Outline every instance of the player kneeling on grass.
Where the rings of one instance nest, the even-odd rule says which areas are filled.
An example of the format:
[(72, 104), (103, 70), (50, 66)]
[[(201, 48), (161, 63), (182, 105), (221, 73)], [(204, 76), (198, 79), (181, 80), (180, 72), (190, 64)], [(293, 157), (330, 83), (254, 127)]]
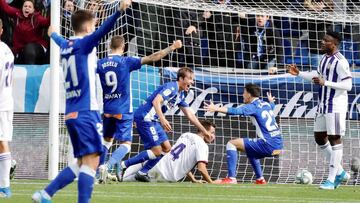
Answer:
[[(209, 183), (214, 183), (208, 173), (207, 169), (208, 155), (209, 151), (207, 143), (211, 143), (214, 139), (209, 138), (203, 134), (199, 129), (197, 134), (192, 133), (188, 132), (181, 135), (169, 153), (167, 153), (150, 171), (149, 169), (148, 175), (152, 180), (160, 182), (176, 182), (188, 175), (192, 182), (202, 183), (202, 181), (196, 179), (190, 171), (194, 168), (195, 164), (202, 175), (202, 176), (205, 181)], [(142, 163), (140, 163), (129, 167), (125, 172), (123, 177), (123, 181), (136, 181), (135, 178), (136, 173), (142, 168)], [(202, 126), (213, 136), (210, 137), (215, 138), (215, 124), (209, 121), (201, 121)]]
[(283, 146), (283, 143), (280, 130), (276, 122), (273, 111), (275, 106), (274, 101), (275, 97), (272, 97), (271, 93), (267, 93), (268, 99), (270, 103), (264, 101), (259, 98), (261, 91), (257, 85), (249, 83), (245, 85), (243, 96), (245, 105), (236, 108), (218, 107), (211, 102), (209, 104), (205, 103), (204, 108), (210, 112), (217, 112), (226, 113), (230, 115), (235, 115), (250, 116), (253, 123), (256, 127), (256, 132), (259, 138), (260, 139), (239, 138), (231, 140), (227, 143), (226, 147), (228, 171), (228, 177), (218, 181), (216, 183), (227, 184), (237, 184), (236, 175), (236, 166), (238, 159), (238, 155), (237, 151), (246, 152), (248, 158), (255, 172), (256, 178), (256, 184), (267, 184), (263, 176), (259, 159), (272, 156), (279, 155)]

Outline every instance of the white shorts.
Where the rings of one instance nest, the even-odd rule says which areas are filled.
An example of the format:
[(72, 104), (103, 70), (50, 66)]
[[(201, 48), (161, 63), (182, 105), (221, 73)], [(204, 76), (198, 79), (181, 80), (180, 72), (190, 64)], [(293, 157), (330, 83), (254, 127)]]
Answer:
[(0, 111), (0, 141), (10, 141), (12, 140), (13, 130), (13, 111)]
[(343, 136), (345, 135), (346, 127), (346, 113), (330, 113), (320, 114), (320, 113), (316, 115), (315, 120), (314, 128), (314, 132), (327, 132), (327, 135), (338, 135)]

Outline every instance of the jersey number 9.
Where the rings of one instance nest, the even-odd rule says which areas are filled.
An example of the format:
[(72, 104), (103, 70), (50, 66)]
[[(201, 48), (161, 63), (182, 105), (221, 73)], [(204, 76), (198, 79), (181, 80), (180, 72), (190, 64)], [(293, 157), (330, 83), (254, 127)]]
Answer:
[(106, 84), (107, 86), (112, 87), (111, 93), (113, 93), (117, 88), (117, 82), (118, 84), (116, 73), (112, 71), (108, 71), (110, 72), (106, 72), (105, 77)]

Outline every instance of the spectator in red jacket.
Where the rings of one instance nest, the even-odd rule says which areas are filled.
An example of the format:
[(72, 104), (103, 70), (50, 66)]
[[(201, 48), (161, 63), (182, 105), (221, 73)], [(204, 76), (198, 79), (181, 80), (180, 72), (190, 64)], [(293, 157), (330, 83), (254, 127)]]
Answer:
[(47, 62), (46, 58), (46, 51), (48, 47), (48, 41), (43, 38), (42, 30), (50, 25), (50, 19), (44, 17), (39, 13), (34, 11), (34, 0), (25, 0), (21, 10), (8, 5), (5, 0), (0, 0), (0, 9), (10, 17), (14, 19), (13, 41), (13, 45), (12, 50), (15, 56), (15, 64), (43, 64)]

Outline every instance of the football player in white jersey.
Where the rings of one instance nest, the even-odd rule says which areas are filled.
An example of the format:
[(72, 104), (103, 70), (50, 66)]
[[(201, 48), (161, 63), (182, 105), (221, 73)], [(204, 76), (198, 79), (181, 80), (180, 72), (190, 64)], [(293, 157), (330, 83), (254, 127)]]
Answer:
[(345, 135), (346, 121), (346, 117), (348, 105), (348, 96), (347, 91), (350, 91), (352, 87), (352, 77), (348, 62), (344, 56), (339, 52), (338, 47), (342, 40), (340, 34), (336, 32), (328, 31), (322, 40), (321, 47), (326, 53), (322, 58), (316, 72), (305, 72), (299, 71), (297, 67), (293, 64), (288, 66), (288, 70), (290, 74), (301, 77), (314, 83), (320, 85), (319, 90), (318, 109), (317, 114), (315, 119), (314, 130), (315, 141), (319, 146), (321, 150), (325, 152), (327, 159), (330, 160), (329, 170), (329, 174), (327, 179), (324, 183), (320, 185), (320, 189), (328, 189), (332, 190), (338, 187), (342, 181), (349, 179), (349, 174), (345, 172), (341, 164), (343, 153), (343, 147), (341, 137)]
[[(200, 122), (208, 132), (212, 135), (212, 139), (205, 135), (199, 130), (196, 134), (188, 132), (181, 135), (172, 148), (171, 151), (164, 156), (148, 173), (148, 175), (152, 180), (160, 182), (176, 182), (188, 175), (192, 182), (203, 182), (199, 180), (196, 180), (191, 171), (196, 164), (199, 171), (202, 175), (204, 181), (208, 183), (213, 183), (213, 182), (207, 171), (208, 155), (209, 151), (207, 143), (211, 143), (214, 139), (215, 135), (215, 124), (209, 121), (205, 120)], [(136, 181), (135, 176), (138, 171), (142, 168), (142, 163), (140, 163), (129, 167), (125, 172), (123, 177), (123, 181)]]
[[(11, 50), (5, 43), (0, 41), (0, 198), (3, 197), (9, 198), (11, 196), (10, 185), (10, 177), (11, 159), (11, 155), (8, 143), (12, 140), (13, 128), (12, 121), (13, 123), (13, 107), (14, 103), (12, 93), (12, 73), (14, 65), (14, 56)], [(3, 24), (0, 18), (0, 38), (3, 31)]]

